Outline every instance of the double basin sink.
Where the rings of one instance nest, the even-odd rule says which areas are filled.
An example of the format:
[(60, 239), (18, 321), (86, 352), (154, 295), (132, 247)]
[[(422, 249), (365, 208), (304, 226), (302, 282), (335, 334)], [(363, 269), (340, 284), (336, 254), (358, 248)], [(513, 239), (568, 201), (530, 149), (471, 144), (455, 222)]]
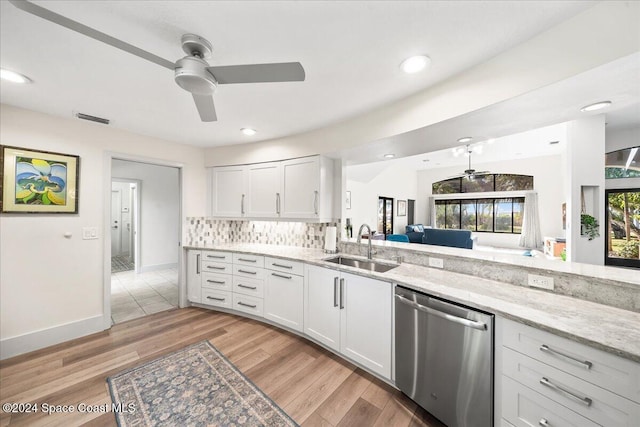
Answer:
[(335, 264), (348, 266), (353, 267), (360, 269), (369, 271), (382, 273), (390, 270), (397, 267), (399, 265), (396, 265), (381, 263), (369, 260), (362, 260), (338, 256), (327, 259), (324, 259), (324, 261), (333, 263)]

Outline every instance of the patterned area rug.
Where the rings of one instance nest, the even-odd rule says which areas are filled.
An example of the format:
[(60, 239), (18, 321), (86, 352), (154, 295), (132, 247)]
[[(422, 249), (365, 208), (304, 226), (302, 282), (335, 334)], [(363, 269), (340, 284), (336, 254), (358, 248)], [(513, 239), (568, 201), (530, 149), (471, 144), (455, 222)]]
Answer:
[(133, 270), (135, 267), (134, 263), (130, 261), (128, 256), (115, 256), (111, 258), (111, 272), (114, 273), (118, 272), (125, 271)]
[(203, 341), (145, 364), (120, 373), (107, 379), (115, 409), (121, 407), (121, 411), (114, 410), (118, 426), (298, 426), (291, 418), (248, 379), (208, 341)]

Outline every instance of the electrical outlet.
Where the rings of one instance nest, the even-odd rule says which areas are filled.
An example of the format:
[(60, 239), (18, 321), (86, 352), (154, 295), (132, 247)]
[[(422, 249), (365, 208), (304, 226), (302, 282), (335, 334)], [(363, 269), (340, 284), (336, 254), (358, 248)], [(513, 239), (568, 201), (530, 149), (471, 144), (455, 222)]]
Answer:
[(553, 290), (554, 288), (554, 282), (552, 277), (543, 276), (531, 274), (528, 274), (528, 286), (535, 287), (544, 289)]
[(429, 258), (428, 262), (430, 267), (441, 268), (443, 268), (443, 259), (439, 258), (429, 257)]
[(97, 227), (83, 227), (82, 230), (82, 236), (83, 240), (99, 239), (98, 238), (98, 234)]

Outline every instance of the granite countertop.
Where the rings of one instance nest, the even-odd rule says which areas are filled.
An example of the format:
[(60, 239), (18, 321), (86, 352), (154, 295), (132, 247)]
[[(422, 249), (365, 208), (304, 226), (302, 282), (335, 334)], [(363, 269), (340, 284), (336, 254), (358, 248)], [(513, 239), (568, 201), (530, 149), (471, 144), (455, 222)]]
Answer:
[[(575, 298), (443, 270), (419, 266), (405, 263), (385, 273), (378, 273), (330, 263), (323, 260), (337, 255), (329, 255), (318, 249), (258, 244), (229, 243), (206, 246), (185, 246), (190, 249), (231, 251), (289, 259), (387, 281), (463, 304), (538, 328), (640, 363), (640, 313), (620, 309)], [(388, 260), (376, 260), (385, 263), (393, 263)], [(346, 255), (350, 258), (366, 258)]]

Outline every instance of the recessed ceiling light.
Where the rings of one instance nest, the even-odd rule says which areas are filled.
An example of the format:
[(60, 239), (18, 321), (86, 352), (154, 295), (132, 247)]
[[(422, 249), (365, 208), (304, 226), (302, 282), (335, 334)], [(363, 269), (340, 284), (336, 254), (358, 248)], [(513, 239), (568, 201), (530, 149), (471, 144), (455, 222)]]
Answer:
[(472, 137), (463, 137), (457, 140), (459, 143), (463, 143), (470, 142), (472, 139)]
[(387, 158), (394, 158), (395, 156), (395, 154), (389, 153), (390, 154), (385, 154), (384, 157)]
[(554, 145), (559, 144), (559, 141), (550, 141), (549, 143), (550, 145)]
[(251, 128), (242, 128), (241, 131), (244, 135), (251, 136), (255, 135), (257, 132), (257, 131)]
[(431, 59), (427, 56), (423, 55), (413, 56), (406, 59), (400, 64), (401, 69), (406, 73), (410, 74), (419, 72), (427, 67), (431, 63)]
[(30, 83), (32, 80), (25, 76), (19, 73), (2, 68), (0, 70), (0, 78), (11, 82), (24, 84), (25, 83)]
[(585, 106), (580, 109), (580, 111), (585, 112), (595, 111), (601, 109), (608, 107), (613, 103), (610, 101), (601, 101), (603, 102), (599, 102)]

